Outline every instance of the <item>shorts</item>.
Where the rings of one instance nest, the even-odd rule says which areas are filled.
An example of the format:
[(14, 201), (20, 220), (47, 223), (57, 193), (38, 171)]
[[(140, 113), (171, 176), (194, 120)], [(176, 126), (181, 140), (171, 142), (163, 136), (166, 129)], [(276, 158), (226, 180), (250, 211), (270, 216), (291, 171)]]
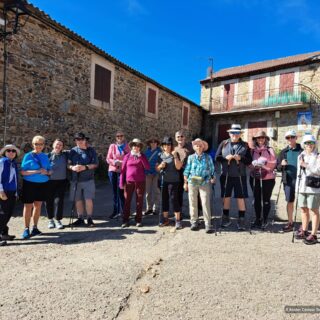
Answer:
[(225, 190), (225, 186), (226, 176), (221, 174), (220, 179), (221, 193), (221, 197), (227, 197), (225, 198), (231, 197), (232, 193), (233, 190), (234, 194), (234, 198), (247, 198), (248, 196), (247, 183), (247, 177), (245, 176), (241, 176), (242, 185), (241, 185), (239, 177), (228, 177), (227, 185), (226, 188), (226, 192)]
[(298, 197), (298, 207), (302, 208), (315, 209), (319, 209), (320, 203), (320, 194), (316, 194), (300, 193)]
[(48, 188), (48, 182), (44, 182), (40, 183), (32, 182), (25, 180), (23, 180), (22, 189), (22, 202), (26, 204), (31, 204), (36, 201), (45, 201), (47, 200)]
[[(94, 180), (90, 180), (86, 181), (76, 182), (71, 182), (70, 187), (70, 200), (73, 201), (78, 201), (83, 199), (87, 200), (96, 198), (95, 197), (95, 185)], [(75, 192), (75, 188), (76, 190), (76, 195)]]
[(286, 202), (294, 202), (295, 200), (295, 185), (296, 183), (294, 179), (291, 184), (284, 184), (284, 188), (285, 198)]

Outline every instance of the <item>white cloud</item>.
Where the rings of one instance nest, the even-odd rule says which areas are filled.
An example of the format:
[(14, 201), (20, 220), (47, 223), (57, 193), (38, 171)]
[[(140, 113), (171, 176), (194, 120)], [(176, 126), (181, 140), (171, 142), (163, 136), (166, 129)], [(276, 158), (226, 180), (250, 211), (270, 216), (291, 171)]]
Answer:
[(137, 0), (127, 0), (127, 9), (129, 13), (129, 14), (134, 15), (148, 15), (149, 13), (147, 9)]

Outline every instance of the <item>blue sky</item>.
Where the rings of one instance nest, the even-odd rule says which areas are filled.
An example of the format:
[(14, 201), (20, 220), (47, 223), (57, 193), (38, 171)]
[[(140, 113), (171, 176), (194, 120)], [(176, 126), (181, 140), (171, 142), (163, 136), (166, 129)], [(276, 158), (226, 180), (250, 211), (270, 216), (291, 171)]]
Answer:
[(54, 19), (80, 35), (116, 58), (171, 89), (197, 103), (200, 101), (200, 80), (206, 77), (207, 68), (210, 64), (209, 57), (213, 58), (215, 71), (225, 68), (271, 59), (320, 50), (320, 0), (191, 0), (186, 1), (178, 0), (85, 0), (28, 0), (33, 4), (50, 15)]

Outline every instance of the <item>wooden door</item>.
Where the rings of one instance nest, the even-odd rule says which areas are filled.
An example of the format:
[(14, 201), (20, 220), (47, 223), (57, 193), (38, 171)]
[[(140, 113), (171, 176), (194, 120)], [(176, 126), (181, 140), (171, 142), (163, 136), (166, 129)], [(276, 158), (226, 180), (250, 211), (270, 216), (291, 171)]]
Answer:
[(229, 132), (228, 134), (227, 130), (230, 129), (231, 125), (229, 124), (219, 124), (218, 129), (218, 145), (224, 140), (229, 138)]

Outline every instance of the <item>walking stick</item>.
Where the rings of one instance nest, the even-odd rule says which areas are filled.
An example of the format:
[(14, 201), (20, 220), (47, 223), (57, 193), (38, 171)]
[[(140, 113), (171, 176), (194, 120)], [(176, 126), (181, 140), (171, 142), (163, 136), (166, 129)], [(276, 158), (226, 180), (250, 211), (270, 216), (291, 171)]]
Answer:
[(299, 169), (298, 182), (298, 188), (296, 200), (295, 211), (294, 221), (293, 226), (292, 243), (294, 243), (295, 226), (296, 222), (297, 214), (298, 198), (300, 193), (300, 189), (301, 175), (302, 171), (301, 169), (301, 165)]
[(74, 194), (73, 199), (71, 212), (70, 216), (69, 225), (71, 228), (72, 229), (73, 229), (73, 225), (74, 215), (76, 207), (76, 195), (78, 186), (79, 178), (80, 173), (78, 172), (77, 171), (77, 175), (74, 187)]

